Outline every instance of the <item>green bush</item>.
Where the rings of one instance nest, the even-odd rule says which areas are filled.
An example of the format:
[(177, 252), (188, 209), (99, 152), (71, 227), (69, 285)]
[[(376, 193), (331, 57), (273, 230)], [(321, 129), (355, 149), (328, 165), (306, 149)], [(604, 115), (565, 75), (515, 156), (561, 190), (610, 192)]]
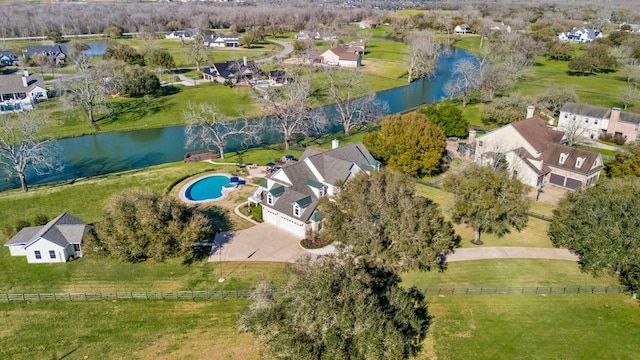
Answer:
[(260, 205), (256, 205), (251, 208), (251, 215), (253, 219), (254, 220), (260, 222), (264, 221), (263, 220), (262, 213), (262, 206)]

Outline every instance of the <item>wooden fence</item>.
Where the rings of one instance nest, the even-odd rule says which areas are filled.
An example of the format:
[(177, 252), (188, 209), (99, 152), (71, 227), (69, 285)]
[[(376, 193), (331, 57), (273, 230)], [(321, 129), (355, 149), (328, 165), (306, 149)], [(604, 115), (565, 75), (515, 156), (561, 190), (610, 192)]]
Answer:
[[(249, 298), (253, 290), (229, 290), (227, 291), (187, 291), (165, 292), (159, 291), (137, 292), (117, 292), (53, 293), (0, 293), (0, 302), (32, 301), (97, 301), (120, 300), (200, 300)], [(628, 292), (629, 288), (622, 286), (607, 287), (599, 286), (581, 286), (577, 287), (489, 287), (471, 288), (467, 287), (451, 288), (439, 288), (417, 289), (427, 296), (450, 295), (461, 295), (532, 294), (619, 294)]]

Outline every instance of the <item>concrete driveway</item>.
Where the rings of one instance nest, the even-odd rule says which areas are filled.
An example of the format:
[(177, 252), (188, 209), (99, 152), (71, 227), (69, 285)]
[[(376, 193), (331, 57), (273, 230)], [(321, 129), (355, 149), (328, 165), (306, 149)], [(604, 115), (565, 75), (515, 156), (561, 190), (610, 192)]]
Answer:
[[(235, 232), (224, 232), (217, 235), (215, 239), (216, 246), (214, 246), (208, 260), (209, 262), (224, 261), (263, 261), (286, 262), (293, 262), (302, 255), (308, 253), (299, 246), (299, 241), (296, 237), (265, 222), (247, 229)], [(222, 248), (221, 255), (219, 252), (220, 246), (217, 244), (222, 244)]]

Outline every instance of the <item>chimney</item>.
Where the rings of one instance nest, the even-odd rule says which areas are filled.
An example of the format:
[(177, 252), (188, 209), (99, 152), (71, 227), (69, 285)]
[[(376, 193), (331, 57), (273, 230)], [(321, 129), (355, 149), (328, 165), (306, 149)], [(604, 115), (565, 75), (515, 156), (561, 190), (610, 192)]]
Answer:
[(535, 107), (531, 105), (527, 107), (527, 111), (526, 118), (524, 119), (528, 119), (533, 117), (534, 115)]
[(470, 132), (469, 130), (469, 134), (467, 143), (470, 144), (474, 143), (475, 141), (476, 136), (476, 132), (475, 130), (471, 130)]
[(29, 77), (29, 73), (27, 68), (25, 68), (23, 72), (23, 73), (25, 77)]
[(608, 121), (607, 133), (610, 133), (615, 134), (617, 129), (617, 125), (620, 118), (620, 112), (621, 112), (620, 108), (614, 107), (611, 111), (609, 122)]
[(25, 87), (25, 89), (28, 85), (27, 77), (24, 75), (22, 75), (22, 79), (23, 87)]
[(338, 139), (333, 139), (332, 142), (332, 149), (335, 149), (339, 147), (339, 143)]
[(243, 63), (246, 68), (247, 65), (247, 59), (245, 55), (243, 58)]

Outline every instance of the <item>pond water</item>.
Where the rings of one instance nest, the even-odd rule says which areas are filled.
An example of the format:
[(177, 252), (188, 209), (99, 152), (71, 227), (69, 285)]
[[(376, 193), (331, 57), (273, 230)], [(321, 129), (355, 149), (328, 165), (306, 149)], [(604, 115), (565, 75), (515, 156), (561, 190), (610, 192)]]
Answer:
[(84, 51), (85, 54), (93, 56), (100, 56), (104, 55), (105, 52), (109, 45), (105, 42), (87, 42), (86, 45), (89, 46), (89, 49)]
[[(59, 140), (62, 149), (60, 157), (65, 166), (62, 173), (39, 175), (34, 172), (27, 172), (27, 180), (30, 185), (106, 174), (182, 160), (185, 152), (199, 150), (195, 148), (185, 148), (184, 126), (177, 126), (165, 128), (136, 130), (134, 131), (107, 133)], [(453, 49), (438, 61), (436, 72), (432, 78), (413, 82), (409, 85), (384, 91), (376, 94), (377, 98), (388, 103), (390, 113), (398, 113), (428, 103), (438, 101), (445, 97), (444, 84), (449, 80), (453, 66), (459, 61), (474, 57), (471, 53), (457, 49)], [(21, 186), (16, 176), (0, 181), (0, 191)], [(277, 133), (265, 133), (262, 139), (262, 143), (275, 143), (281, 140)], [(242, 149), (240, 138), (233, 138), (225, 151), (230, 152)], [(323, 109), (329, 116), (336, 111), (331, 105)], [(339, 126), (335, 124), (328, 132), (340, 130)], [(0, 173), (5, 169), (0, 168)]]

